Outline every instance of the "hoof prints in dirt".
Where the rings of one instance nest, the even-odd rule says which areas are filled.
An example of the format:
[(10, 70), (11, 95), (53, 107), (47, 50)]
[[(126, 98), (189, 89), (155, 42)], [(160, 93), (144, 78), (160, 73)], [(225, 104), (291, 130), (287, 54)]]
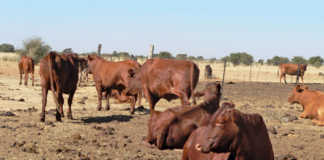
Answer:
[(0, 111), (0, 116), (4, 116), (9, 117), (16, 116), (16, 114), (14, 114), (14, 113), (9, 111), (3, 112)]
[(4, 97), (0, 96), (1, 101), (2, 100), (13, 101), (21, 102), (25, 102), (26, 101), (22, 98), (16, 99), (8, 97)]
[(100, 133), (100, 137), (102, 135), (114, 135), (115, 133), (115, 129), (108, 126), (105, 128), (104, 128), (100, 126), (94, 126), (93, 128), (96, 130), (103, 131)]
[(282, 155), (275, 158), (275, 160), (297, 160), (297, 159), (294, 155), (290, 154), (286, 154), (288, 155)]
[(112, 121), (125, 122), (127, 122), (134, 117), (130, 116), (124, 115), (112, 115), (112, 116), (96, 117), (90, 117), (82, 118), (81, 120), (85, 123), (108, 123)]
[(21, 112), (36, 112), (39, 110), (37, 109), (33, 106), (33, 107), (25, 109), (18, 109), (14, 111)]
[(87, 97), (82, 97), (82, 99), (76, 103), (82, 104), (85, 104), (85, 101), (89, 98)]
[(13, 147), (20, 148), (21, 150), (21, 151), (29, 153), (37, 153), (35, 154), (39, 153), (38, 150), (37, 142), (31, 142), (27, 143), (26, 141), (18, 142), (17, 141), (15, 142), (10, 146)]

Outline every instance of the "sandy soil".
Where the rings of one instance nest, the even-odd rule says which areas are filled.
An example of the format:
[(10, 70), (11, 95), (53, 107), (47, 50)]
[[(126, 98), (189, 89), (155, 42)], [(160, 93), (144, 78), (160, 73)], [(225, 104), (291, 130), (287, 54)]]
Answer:
[[(0, 74), (0, 160), (9, 159), (101, 159), (122, 160), (126, 159), (139, 160), (169, 160), (180, 159), (182, 154), (182, 150), (162, 150), (148, 148), (142, 144), (147, 131), (147, 122), (149, 117), (148, 110), (148, 103), (144, 104), (145, 109), (137, 109), (134, 116), (129, 114), (129, 104), (118, 104), (113, 101), (112, 102), (110, 111), (96, 111), (97, 101), (95, 88), (91, 82), (86, 85), (78, 88), (74, 99), (73, 112), (74, 120), (63, 119), (63, 122), (56, 122), (53, 110), (55, 107), (51, 93), (49, 93), (46, 120), (45, 124), (40, 122), (41, 96), (41, 91), (38, 78), (35, 87), (18, 85), (19, 80), (17, 74)], [(226, 84), (224, 88), (224, 97), (222, 101), (230, 101), (234, 102), (239, 110), (250, 113), (260, 113), (264, 118), (268, 127), (276, 158), (277, 159), (283, 159), (289, 154), (299, 159), (309, 160), (324, 160), (324, 127), (314, 126), (310, 120), (297, 118), (302, 108), (298, 105), (290, 105), (287, 101), (287, 97), (293, 86), (293, 85), (282, 87), (277, 83), (242, 83)], [(158, 103), (156, 108), (161, 110), (181, 104), (178, 100), (169, 102), (163, 100)], [(324, 85), (316, 84), (309, 84), (310, 89), (318, 89), (324, 91)], [(204, 86), (204, 82), (199, 82), (198, 90)], [(67, 96), (65, 96), (65, 105), (67, 102)]]

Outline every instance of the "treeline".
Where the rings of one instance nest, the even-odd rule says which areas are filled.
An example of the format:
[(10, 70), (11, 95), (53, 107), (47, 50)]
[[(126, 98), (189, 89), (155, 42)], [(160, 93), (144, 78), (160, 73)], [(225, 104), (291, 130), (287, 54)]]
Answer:
[[(324, 62), (323, 58), (319, 56), (310, 57), (308, 60), (300, 56), (294, 56), (291, 60), (287, 57), (274, 56), (273, 58), (265, 60), (261, 59), (255, 61), (254, 57), (248, 53), (244, 52), (236, 52), (234, 53), (230, 53), (230, 55), (224, 57), (218, 60), (224, 61), (231, 62), (234, 66), (241, 65), (250, 65), (256, 63), (261, 65), (265, 64), (272, 65), (278, 65), (282, 63), (307, 64), (317, 67), (321, 67)], [(6, 43), (0, 44), (0, 52), (16, 52), (20, 55), (26, 55), (31, 57), (37, 62), (51, 50), (51, 47), (47, 44), (39, 37), (34, 37), (23, 41), (23, 49), (17, 49), (11, 44)], [(203, 56), (190, 56), (185, 53), (173, 54), (167, 51), (162, 51), (153, 55), (154, 58), (164, 58), (184, 60), (207, 60), (210, 62), (216, 62), (217, 60), (216, 58), (205, 59)], [(147, 56), (141, 55), (134, 55), (127, 52), (123, 52), (113, 51), (113, 53), (103, 53), (102, 56), (105, 57), (123, 57), (129, 59), (147, 58)], [(73, 53), (72, 48), (67, 48), (61, 51), (57, 51), (60, 53)], [(85, 53), (81, 53), (81, 55), (86, 55), (95, 53), (97, 52), (89, 52)]]

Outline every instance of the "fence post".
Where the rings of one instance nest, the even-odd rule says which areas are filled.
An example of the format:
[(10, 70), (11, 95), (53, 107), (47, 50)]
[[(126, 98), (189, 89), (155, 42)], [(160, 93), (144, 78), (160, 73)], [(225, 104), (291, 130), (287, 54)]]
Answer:
[(296, 83), (294, 84), (298, 84), (299, 82), (300, 68), (300, 64), (298, 64), (297, 68), (297, 72)]
[(150, 46), (149, 56), (148, 54), (148, 59), (152, 59), (153, 57), (154, 49), (154, 45), (152, 43)]
[(224, 67), (223, 74), (222, 85), (222, 89), (221, 87), (222, 91), (224, 87), (224, 82), (225, 78), (226, 66), (227, 66), (226, 63), (227, 65), (227, 60), (224, 60)]
[(102, 44), (99, 44), (98, 47), (98, 51), (97, 52), (98, 56), (101, 56), (101, 52)]

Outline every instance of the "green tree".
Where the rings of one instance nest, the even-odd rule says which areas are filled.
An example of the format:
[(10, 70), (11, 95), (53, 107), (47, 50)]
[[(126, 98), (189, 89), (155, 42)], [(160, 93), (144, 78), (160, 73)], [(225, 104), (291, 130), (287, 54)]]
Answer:
[(129, 53), (127, 52), (119, 52), (119, 56), (122, 57), (130, 57)]
[(161, 58), (169, 58), (169, 59), (173, 58), (172, 54), (169, 52), (165, 51), (161, 51), (160, 53), (159, 51), (158, 57)]
[(14, 52), (15, 50), (14, 46), (10, 44), (6, 43), (4, 43), (0, 45), (0, 52)]
[(259, 59), (258, 61), (258, 65), (259, 64), (263, 65), (264, 64), (264, 60), (263, 59)]
[(324, 62), (323, 58), (322, 58), (319, 56), (313, 56), (315, 57), (310, 57), (308, 61), (309, 64), (315, 67), (321, 67), (322, 66)]
[(253, 61), (253, 56), (252, 56), (249, 54), (245, 52), (238, 52), (236, 53), (231, 53), (229, 57), (228, 58), (231, 63), (235, 66), (241, 64), (248, 65), (252, 64), (254, 60)]
[(194, 56), (188, 56), (188, 58), (186, 59), (192, 60), (196, 60), (196, 57)]
[(24, 55), (26, 55), (32, 57), (36, 63), (38, 63), (40, 59), (46, 55), (51, 49), (51, 47), (43, 42), (41, 38), (39, 37), (33, 37), (35, 38), (30, 38), (26, 40), (23, 41), (23, 47), (24, 45), (22, 52), (19, 54)]
[(73, 52), (72, 48), (66, 48), (61, 52), (66, 53), (73, 53)]
[(176, 57), (176, 59), (182, 60), (186, 60), (187, 58), (187, 54), (177, 54)]
[(268, 65), (274, 65), (278, 66), (280, 64), (285, 63), (289, 63), (290, 62), (288, 58), (287, 57), (283, 57), (275, 56), (271, 59), (268, 59), (267, 62)]
[(307, 64), (307, 60), (304, 58), (300, 56), (294, 56), (291, 60), (292, 63), (297, 64)]
[(217, 61), (217, 59), (215, 58), (210, 58), (209, 61), (211, 63), (213, 63)]

